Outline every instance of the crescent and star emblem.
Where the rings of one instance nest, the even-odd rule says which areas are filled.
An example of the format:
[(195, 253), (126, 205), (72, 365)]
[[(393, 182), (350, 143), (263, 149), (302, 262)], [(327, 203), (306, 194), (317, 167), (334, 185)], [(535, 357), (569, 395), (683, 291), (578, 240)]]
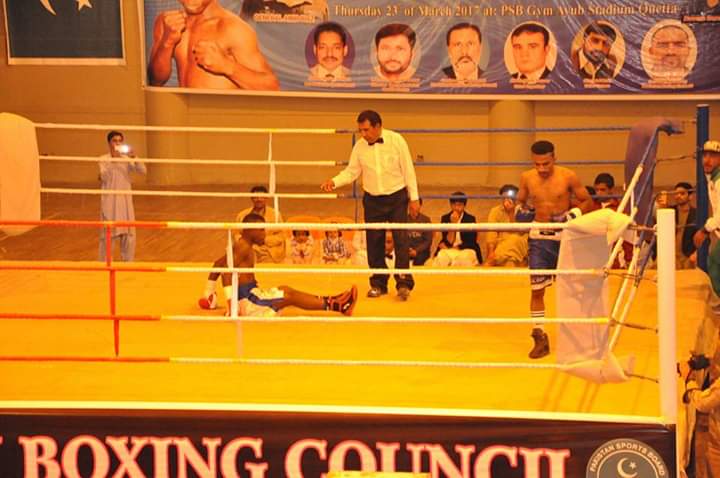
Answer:
[[(53, 15), (57, 15), (52, 5), (51, 0), (39, 0), (43, 7), (49, 12)], [(78, 7), (78, 11), (83, 10), (81, 9), (85, 7), (92, 8), (91, 0), (76, 0)]]
[[(627, 458), (623, 458), (618, 461), (617, 470), (618, 476), (621, 478), (636, 478), (638, 474), (637, 472), (631, 474), (626, 472), (623, 466), (623, 464), (629, 459)], [(631, 463), (629, 467), (633, 468), (635, 467), (635, 463)]]

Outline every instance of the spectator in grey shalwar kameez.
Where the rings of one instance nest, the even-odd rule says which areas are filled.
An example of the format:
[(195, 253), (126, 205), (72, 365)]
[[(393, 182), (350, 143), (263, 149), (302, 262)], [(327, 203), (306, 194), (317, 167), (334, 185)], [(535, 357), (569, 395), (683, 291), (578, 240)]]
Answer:
[[(108, 190), (128, 190), (132, 189), (130, 173), (135, 172), (146, 175), (146, 166), (141, 162), (122, 162), (110, 161), (110, 158), (136, 158), (133, 149), (125, 144), (123, 134), (112, 130), (107, 136), (109, 152), (102, 156), (99, 164), (101, 188)], [(101, 221), (134, 221), (135, 217), (132, 196), (124, 194), (103, 194), (101, 198)], [(134, 261), (136, 242), (136, 233), (134, 227), (114, 227), (112, 231), (112, 242), (118, 240), (120, 244), (121, 257), (123, 261)], [(106, 232), (104, 228), (100, 230), (99, 253), (99, 261), (106, 261)]]

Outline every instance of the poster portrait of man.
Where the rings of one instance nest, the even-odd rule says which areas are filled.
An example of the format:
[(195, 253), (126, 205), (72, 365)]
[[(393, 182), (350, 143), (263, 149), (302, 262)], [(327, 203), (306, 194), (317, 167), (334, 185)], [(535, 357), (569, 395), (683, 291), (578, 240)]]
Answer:
[(482, 34), (478, 26), (465, 22), (453, 25), (447, 32), (446, 37), (448, 56), (451, 65), (441, 69), (447, 78), (460, 81), (473, 80), (477, 80), (482, 77), (483, 71), (480, 65), (483, 44), (482, 41)]
[(326, 22), (319, 25), (311, 32), (313, 44), (312, 48), (315, 64), (310, 67), (309, 76), (309, 81), (325, 81), (330, 82), (351, 80), (351, 75), (349, 53), (349, 34), (343, 26), (335, 22)]
[(615, 77), (620, 71), (624, 62), (625, 54), (625, 42), (618, 30), (608, 22), (600, 20), (589, 23), (578, 32), (572, 44), (570, 56), (573, 67), (581, 78), (588, 81), (609, 80)]
[(688, 26), (677, 20), (662, 20), (649, 29), (643, 40), (641, 51), (641, 58), (644, 69), (650, 78), (657, 81), (675, 81), (682, 80), (693, 70), (697, 57), (697, 42), (694, 34)]
[(419, 61), (417, 47), (417, 34), (409, 25), (398, 23), (392, 23), (383, 26), (377, 32), (374, 39), (374, 43), (376, 54), (376, 64), (375, 71), (379, 79), (394, 83), (407, 81), (414, 77), (416, 70), (415, 64)]
[(512, 79), (524, 82), (534, 82), (547, 79), (555, 66), (557, 55), (557, 44), (550, 32), (544, 25), (536, 22), (526, 22), (515, 27), (507, 39), (505, 49), (505, 62)]

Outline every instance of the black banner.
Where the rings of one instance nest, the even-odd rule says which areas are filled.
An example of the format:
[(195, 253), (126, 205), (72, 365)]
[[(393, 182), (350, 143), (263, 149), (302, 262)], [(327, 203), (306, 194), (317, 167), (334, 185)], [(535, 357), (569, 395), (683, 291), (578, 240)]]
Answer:
[(11, 477), (172, 477), (331, 478), (337, 476), (354, 476), (341, 471), (362, 470), (362, 477), (424, 476), (462, 478), (539, 478), (626, 477), (649, 478), (675, 476), (675, 431), (660, 425), (555, 420), (343, 413), (199, 411), (98, 411), (55, 410), (51, 411), (0, 411), (0, 475)]

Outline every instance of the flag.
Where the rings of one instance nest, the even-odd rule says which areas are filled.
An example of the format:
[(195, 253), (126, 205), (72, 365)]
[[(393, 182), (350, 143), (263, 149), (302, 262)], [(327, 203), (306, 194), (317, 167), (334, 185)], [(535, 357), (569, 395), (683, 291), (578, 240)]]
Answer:
[(5, 0), (5, 9), (9, 48), (8, 53), (8, 64), (124, 64), (124, 53), (122, 33), (120, 0)]

